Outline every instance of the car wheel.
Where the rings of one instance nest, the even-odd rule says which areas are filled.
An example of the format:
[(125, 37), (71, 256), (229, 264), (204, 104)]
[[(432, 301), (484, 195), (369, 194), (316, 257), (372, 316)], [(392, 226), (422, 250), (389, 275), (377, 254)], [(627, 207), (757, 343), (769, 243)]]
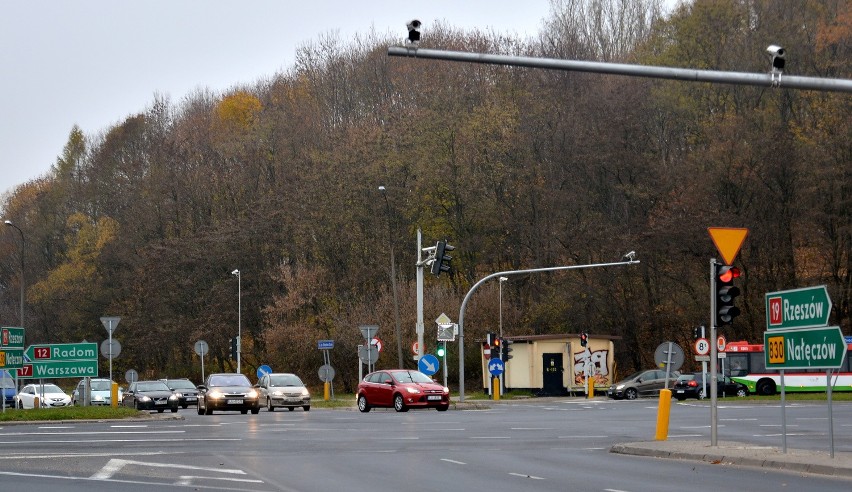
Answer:
[(248, 409), (243, 409), (240, 411), (242, 415), (243, 413), (244, 415), (248, 413)]
[[(171, 411), (172, 413), (176, 413), (178, 410), (178, 408), (174, 407), (176, 408), (172, 408)], [(184, 408), (186, 408), (185, 406)]]
[(303, 410), (307, 412), (308, 410), (309, 412), (311, 407), (308, 405), (304, 406), (303, 405)]
[(187, 409), (188, 408), (188, 404), (185, 404), (181, 406), (183, 409)]
[(204, 412), (205, 415), (212, 415), (213, 413), (213, 411), (205, 401), (205, 405)]
[(294, 407), (290, 406), (292, 407), (287, 407), (288, 409), (288, 411), (294, 411), (294, 408), (296, 407)]
[(201, 405), (202, 404), (198, 404), (197, 407), (197, 414), (200, 415), (204, 415), (204, 410)]
[(395, 411), (400, 412), (404, 412), (408, 411), (408, 408), (404, 405), (404, 400), (401, 394), (398, 394), (394, 396), (394, 407)]
[(134, 408), (138, 411), (140, 410), (138, 401), (135, 401), (134, 404)]
[(165, 409), (160, 408), (162, 409), (157, 409), (158, 414), (159, 413), (163, 413)]
[(625, 392), (625, 398), (629, 400), (634, 400), (638, 398), (638, 393), (636, 389), (634, 388), (628, 388)]
[(737, 391), (737, 396), (740, 397), (744, 397), (748, 396), (749, 393), (747, 388), (739, 388)]
[(363, 395), (359, 395), (357, 402), (357, 404), (359, 411), (364, 413), (369, 412), (371, 408), (367, 401), (366, 397)]
[(271, 412), (273, 412), (275, 408), (272, 404), (271, 401), (271, 399), (267, 398), (266, 406), (268, 411)]
[(448, 410), (449, 406), (450, 405), (442, 405), (436, 407), (437, 411), (443, 412)]
[(675, 396), (676, 400), (680, 401), (684, 401), (686, 398), (683, 396)]
[(258, 414), (260, 410), (260, 408), (259, 406), (251, 409), (251, 413), (254, 415)]
[(19, 409), (23, 409), (23, 403), (20, 401), (18, 401), (17, 404), (17, 408)]

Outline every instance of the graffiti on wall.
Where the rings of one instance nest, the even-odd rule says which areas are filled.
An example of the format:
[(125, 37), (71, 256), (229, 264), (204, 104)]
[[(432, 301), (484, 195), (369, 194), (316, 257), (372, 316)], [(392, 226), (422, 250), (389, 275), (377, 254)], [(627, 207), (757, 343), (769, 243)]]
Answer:
[(587, 347), (581, 351), (574, 353), (573, 357), (574, 361), (574, 366), (575, 384), (582, 386), (586, 384), (586, 376), (591, 375), (594, 379), (594, 386), (605, 386), (610, 384), (610, 376), (611, 372), (608, 363), (608, 358), (609, 350), (591, 350)]

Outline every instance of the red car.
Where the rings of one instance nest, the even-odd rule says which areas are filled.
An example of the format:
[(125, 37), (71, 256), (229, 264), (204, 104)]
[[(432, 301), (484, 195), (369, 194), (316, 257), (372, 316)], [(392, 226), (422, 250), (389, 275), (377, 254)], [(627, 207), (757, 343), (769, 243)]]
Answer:
[(416, 370), (394, 369), (373, 372), (369, 374), (359, 383), (357, 393), (357, 401), (358, 409), (362, 412), (369, 412), (372, 407), (392, 407), (398, 412), (406, 412), (410, 408), (435, 408), (439, 411), (446, 411), (449, 407), (449, 389), (437, 383), (428, 376)]

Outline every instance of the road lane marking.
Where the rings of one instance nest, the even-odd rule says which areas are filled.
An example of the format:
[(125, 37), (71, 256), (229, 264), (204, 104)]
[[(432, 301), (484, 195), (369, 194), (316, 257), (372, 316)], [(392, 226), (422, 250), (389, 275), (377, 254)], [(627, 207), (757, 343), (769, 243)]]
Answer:
[(442, 458), (439, 460), (455, 464), (462, 465), (466, 465), (467, 463), (450, 459)]
[(36, 428), (41, 429), (63, 429), (74, 428), (74, 426), (39, 426)]
[[(90, 440), (42, 440), (26, 442), (18, 441), (0, 441), (0, 444), (9, 445), (15, 444), (20, 445), (31, 445), (34, 443), (44, 444), (49, 443), (58, 443), (62, 444), (73, 443), (104, 443), (135, 442), (151, 443), (150, 439), (94, 439)], [(180, 439), (161, 440), (157, 442), (179, 442), (202, 441), (241, 441), (241, 438), (182, 438)]]
[(575, 439), (596, 438), (607, 438), (610, 436), (604, 435), (570, 435), (566, 436), (558, 436), (558, 439)]
[(191, 475), (183, 475), (173, 484), (177, 486), (191, 486), (194, 479), (225, 481), (251, 483), (256, 483), (260, 484), (265, 483), (261, 480), (253, 479), (246, 479), (226, 477), (195, 476)]
[(130, 456), (156, 456), (182, 454), (186, 453), (182, 451), (172, 452), (157, 451), (155, 452), (120, 452), (98, 453), (80, 453), (34, 454), (0, 455), (0, 460), (40, 459), (72, 458), (91, 457), (113, 457), (117, 455)]
[(120, 459), (111, 459), (102, 469), (89, 477), (90, 479), (101, 480), (109, 479), (127, 465), (131, 465), (156, 468), (166, 468), (186, 470), (203, 471), (214, 473), (219, 473), (239, 475), (246, 475), (245, 471), (238, 469), (203, 467), (190, 465), (148, 462)]
[(527, 478), (537, 480), (545, 480), (545, 478), (525, 474), (510, 472), (507, 474), (514, 476), (520, 477), (523, 478)]

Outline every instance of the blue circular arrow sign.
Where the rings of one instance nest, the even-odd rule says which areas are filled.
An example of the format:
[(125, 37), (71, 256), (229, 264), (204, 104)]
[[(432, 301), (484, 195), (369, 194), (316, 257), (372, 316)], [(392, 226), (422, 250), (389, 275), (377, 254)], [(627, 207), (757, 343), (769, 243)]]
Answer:
[(428, 376), (430, 376), (436, 373), (440, 367), (439, 361), (434, 355), (430, 354), (425, 354), (419, 359), (418, 366), (419, 371)]
[(266, 365), (262, 365), (257, 368), (257, 378), (261, 378), (266, 375), (272, 373), (272, 370), (270, 366)]
[(494, 376), (498, 376), (504, 372), (504, 363), (501, 359), (497, 358), (491, 358), (488, 363), (488, 368), (490, 373)]

